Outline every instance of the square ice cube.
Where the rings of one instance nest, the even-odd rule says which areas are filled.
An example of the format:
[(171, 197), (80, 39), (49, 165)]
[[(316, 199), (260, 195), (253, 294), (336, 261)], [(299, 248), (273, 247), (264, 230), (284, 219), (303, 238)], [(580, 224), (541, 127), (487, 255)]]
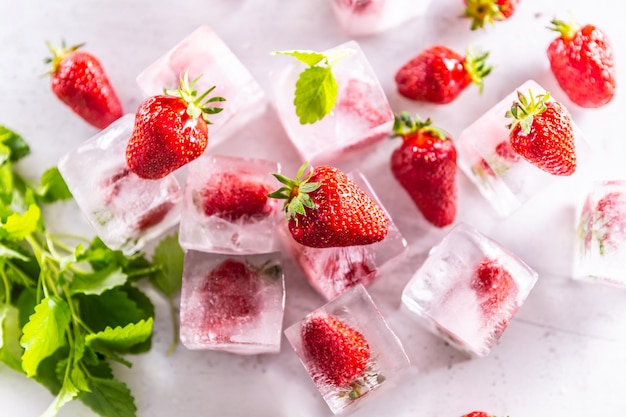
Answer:
[(402, 306), (410, 311), (428, 330), (442, 337), (455, 347), (471, 356), (484, 357), (491, 351), (514, 316), (526, 299), (537, 280), (537, 274), (513, 253), (467, 224), (461, 222), (454, 226), (438, 245), (431, 249), (429, 255), (404, 288), (402, 295)]
[[(390, 268), (406, 253), (407, 243), (389, 215), (390, 222), (387, 236), (381, 241), (373, 244), (347, 247), (317, 248), (305, 246), (295, 241), (287, 226), (287, 222), (282, 222), (278, 229), (283, 243), (293, 258), (300, 267), (310, 285), (327, 300), (331, 300), (359, 283), (368, 286), (383, 275), (385, 270)], [(365, 176), (359, 170), (346, 173), (358, 186), (377, 202), (380, 207), (384, 208)]]
[(430, 0), (330, 0), (335, 15), (341, 27), (348, 35), (359, 36), (373, 35), (396, 27), (416, 17), (424, 14), (430, 3)]
[(212, 96), (221, 96), (227, 100), (222, 103), (211, 103), (215, 106), (224, 108), (221, 112), (210, 116), (211, 123), (209, 147), (221, 142), (232, 133), (263, 113), (267, 103), (264, 92), (253, 76), (229, 47), (210, 27), (204, 25), (199, 27), (139, 74), (136, 79), (137, 83), (146, 96), (162, 94), (164, 88), (171, 89), (178, 86), (180, 76), (188, 71), (190, 81), (201, 76), (195, 86), (200, 94), (215, 85)]
[(393, 380), (411, 365), (400, 341), (388, 325), (363, 285), (357, 285), (339, 297), (315, 310), (300, 321), (293, 324), (284, 330), (286, 337), (332, 412), (336, 414), (346, 409), (355, 407), (356, 402), (384, 387), (394, 385)]
[(280, 202), (276, 199), (268, 198), (267, 194), (273, 191), (276, 181), (271, 174), (280, 172), (280, 164), (268, 160), (220, 155), (205, 154), (188, 165), (183, 207), (180, 224), (179, 240), (182, 248), (208, 252), (227, 253), (261, 253), (274, 251), (275, 230)]
[(291, 61), (279, 70), (271, 74), (271, 82), (273, 87), (275, 108), (288, 136), (303, 160), (313, 163), (327, 162), (342, 157), (349, 151), (363, 148), (387, 137), (392, 130), (394, 115), (381, 85), (375, 73), (357, 42), (350, 41), (323, 52), (327, 54), (343, 50), (353, 52), (342, 59), (331, 68), (338, 84), (337, 101), (332, 112), (313, 124), (301, 124), (295, 112), (294, 97), (296, 82), (301, 72), (306, 69), (306, 65), (290, 57)]
[(574, 277), (581, 280), (598, 281), (626, 287), (626, 180), (620, 179), (618, 180), (596, 180), (591, 183), (579, 213), (577, 221), (576, 250), (574, 258)]
[(58, 168), (79, 207), (102, 241), (112, 249), (130, 253), (140, 250), (148, 242), (179, 223), (183, 192), (173, 173), (159, 180), (142, 179), (130, 171), (126, 163), (126, 146), (134, 128), (134, 115), (127, 114), (84, 142), (74, 150), (61, 158), (58, 164)]
[(188, 348), (194, 350), (217, 350), (240, 354), (279, 353), (281, 340), (285, 298), (284, 276), (279, 252), (253, 255), (239, 255), (217, 254), (189, 250), (185, 252), (180, 308), (180, 341)]
[[(517, 99), (517, 91), (527, 95), (529, 90), (536, 96), (547, 92), (533, 80), (528, 80), (494, 106), (463, 131), (459, 137), (457, 144), (459, 167), (476, 186), (501, 217), (508, 216), (528, 201), (537, 196), (551, 185), (566, 178), (553, 175), (538, 168), (524, 159), (511, 148), (508, 137), (509, 131), (507, 127), (511, 120), (504, 116)], [(577, 170), (571, 177), (578, 176), (591, 157), (591, 150), (578, 126), (573, 123), (577, 161)]]

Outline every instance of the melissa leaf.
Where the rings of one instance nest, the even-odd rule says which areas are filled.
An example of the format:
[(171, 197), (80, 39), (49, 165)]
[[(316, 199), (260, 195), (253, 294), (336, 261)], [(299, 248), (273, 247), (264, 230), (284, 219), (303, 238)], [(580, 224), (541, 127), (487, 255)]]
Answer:
[(175, 234), (166, 237), (161, 240), (155, 249), (152, 259), (153, 263), (159, 267), (159, 271), (152, 276), (152, 282), (162, 293), (168, 297), (174, 296), (181, 289), (184, 255), (184, 253), (178, 241), (178, 236)]
[(128, 276), (122, 272), (121, 268), (114, 265), (112, 265), (104, 269), (87, 274), (76, 274), (70, 284), (70, 291), (72, 294), (76, 294), (80, 293), (90, 295), (97, 295), (101, 294), (105, 291), (121, 285), (125, 284)]
[(91, 392), (84, 392), (80, 394), (79, 399), (96, 413), (105, 417), (136, 417), (136, 413), (137, 409), (130, 391), (125, 384), (115, 379), (95, 378), (91, 378), (89, 385)]
[(41, 214), (40, 209), (37, 205), (31, 204), (25, 212), (21, 214), (19, 213), (15, 213), (9, 216), (1, 228), (6, 234), (7, 239), (16, 241), (21, 240), (40, 229)]
[(58, 168), (52, 167), (44, 172), (40, 180), (40, 185), (37, 190), (37, 194), (41, 197), (44, 202), (49, 203), (69, 199), (73, 197), (66, 183), (59, 172)]
[(122, 327), (119, 326), (115, 328), (108, 327), (104, 330), (94, 334), (87, 335), (85, 340), (87, 345), (97, 351), (125, 351), (135, 345), (145, 341), (152, 335), (153, 319), (151, 318), (147, 320), (142, 320), (137, 323), (132, 323)]

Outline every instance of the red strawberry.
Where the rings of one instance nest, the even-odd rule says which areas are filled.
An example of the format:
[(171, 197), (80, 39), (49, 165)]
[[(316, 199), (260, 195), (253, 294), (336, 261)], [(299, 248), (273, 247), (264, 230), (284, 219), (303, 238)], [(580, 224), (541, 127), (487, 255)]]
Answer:
[(571, 175), (575, 172), (577, 163), (572, 119), (566, 108), (560, 103), (549, 99), (551, 94), (547, 93), (535, 97), (530, 90), (528, 98), (518, 91), (518, 101), (514, 102), (511, 108), (506, 115), (514, 120), (509, 126), (509, 138), (512, 149), (529, 162), (552, 175), (567, 176)]
[(560, 86), (572, 102), (582, 107), (589, 108), (597, 108), (609, 103), (615, 95), (616, 81), (616, 73), (613, 52), (610, 42), (604, 33), (594, 25), (589, 24), (581, 27), (574, 23), (567, 23), (557, 20), (553, 20), (551, 29), (560, 34), (549, 44), (547, 52), (552, 72)]
[(475, 268), (474, 273), (471, 281), (470, 286), (476, 293), (481, 304), (481, 307), (486, 315), (490, 316), (499, 311), (503, 305), (515, 295), (517, 291), (517, 287), (510, 273), (499, 263), (496, 260), (485, 258)]
[(398, 92), (409, 99), (429, 102), (437, 104), (444, 104), (452, 102), (472, 83), (477, 84), (481, 93), (483, 88), (483, 80), (491, 71), (492, 67), (486, 64), (487, 53), (477, 54), (469, 47), (464, 57), (446, 46), (436, 45), (424, 50), (409, 61), (398, 70), (395, 76)]
[(272, 208), (269, 202), (267, 195), (270, 190), (268, 185), (264, 183), (247, 180), (243, 180), (234, 173), (226, 172), (212, 175), (201, 191), (200, 194), (202, 209), (207, 216), (217, 216), (231, 222), (238, 220), (249, 221), (253, 218), (258, 219), (268, 216), (271, 212)]
[[(328, 257), (323, 264), (323, 276), (328, 278), (328, 286), (332, 288), (332, 294), (336, 296), (341, 294), (358, 284), (368, 285), (372, 280), (376, 269), (372, 269), (372, 260), (368, 258), (368, 252), (362, 247), (336, 251), (327, 252)], [(314, 258), (313, 263), (320, 263), (320, 254)], [(330, 292), (325, 292), (326, 297), (330, 295)], [(312, 278), (317, 280), (316, 276)]]
[(475, 411), (471, 412), (460, 417), (495, 417), (483, 411)]
[(313, 374), (313, 378), (316, 382), (330, 384), (339, 388), (347, 388), (351, 386), (355, 392), (350, 394), (352, 399), (360, 396), (358, 380), (362, 378), (368, 367), (371, 358), (370, 347), (362, 334), (337, 318), (330, 315), (315, 315), (308, 318), (301, 329), (302, 345), (304, 356), (308, 362)]
[(486, 159), (482, 159), (472, 167), (472, 171), (484, 179), (488, 177), (494, 177), (503, 173), (510, 167), (510, 162), (516, 162), (520, 160), (521, 156), (513, 150), (508, 139), (497, 144), (495, 148), (495, 153), (489, 163)]
[(625, 217), (626, 209), (626, 196), (618, 191), (613, 191), (603, 196), (597, 203), (594, 215), (594, 219), (597, 226), (593, 234), (598, 241), (600, 254), (604, 255), (608, 250), (613, 249), (626, 237), (626, 221)]
[(123, 112), (120, 102), (99, 60), (93, 55), (88, 52), (77, 50), (84, 45), (77, 45), (67, 48), (63, 42), (61, 49), (48, 44), (53, 56), (46, 59), (46, 63), (50, 63), (51, 87), (54, 94), (74, 112), (91, 125), (100, 129), (106, 128), (109, 124), (122, 116)]
[(348, 81), (345, 87), (340, 90), (340, 94), (337, 105), (338, 109), (343, 109), (357, 116), (370, 127), (376, 127), (386, 122), (390, 116), (385, 110), (375, 107), (369, 98), (372, 94), (372, 87), (368, 84), (353, 78)]
[(457, 153), (453, 140), (442, 131), (432, 126), (430, 119), (423, 121), (417, 117), (413, 120), (408, 113), (404, 112), (395, 119), (394, 128), (395, 136), (402, 136), (402, 144), (394, 150), (391, 156), (391, 170), (397, 180), (407, 192), (426, 219), (437, 227), (443, 227), (450, 224), (454, 221), (457, 210), (457, 186), (456, 182), (457, 164)]
[(193, 89), (198, 77), (190, 83), (186, 74), (180, 78), (180, 87), (176, 90), (167, 90), (164, 95), (149, 97), (140, 104), (136, 114), (134, 129), (126, 149), (126, 160), (129, 167), (135, 174), (144, 179), (157, 179), (162, 178), (202, 155), (208, 145), (209, 136), (208, 131), (208, 115), (220, 112), (223, 108), (215, 107), (207, 107), (208, 104), (226, 100), (221, 97), (206, 98), (215, 87), (211, 88), (199, 96), (197, 91)]
[(496, 21), (502, 21), (510, 18), (513, 14), (519, 4), (519, 0), (464, 0), (466, 7), (464, 13), (464, 17), (472, 19), (471, 31), (482, 27), (483, 28), (486, 23), (492, 24)]
[(328, 166), (310, 167), (308, 175), (303, 176), (308, 164), (304, 163), (300, 168), (295, 179), (290, 179), (278, 174), (272, 174), (285, 186), (268, 195), (273, 198), (286, 199), (284, 209), (287, 214), (289, 230), (296, 241), (305, 246), (321, 248), (326, 247), (340, 247), (371, 244), (383, 240), (388, 232), (389, 219), (381, 207), (339, 169)]
[(138, 231), (142, 231), (156, 225), (161, 222), (174, 206), (174, 202), (166, 201), (152, 208), (142, 215), (138, 221), (136, 228)]

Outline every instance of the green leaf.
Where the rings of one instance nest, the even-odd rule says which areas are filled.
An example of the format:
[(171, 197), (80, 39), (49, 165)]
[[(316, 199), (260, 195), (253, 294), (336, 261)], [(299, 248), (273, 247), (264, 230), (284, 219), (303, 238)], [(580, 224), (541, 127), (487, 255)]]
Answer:
[(29, 322), (23, 327), (23, 333), (20, 343), (24, 349), (24, 353), (22, 357), (22, 366), (28, 377), (34, 376), (41, 361), (52, 354), (60, 347), (66, 343), (65, 337), (66, 331), (71, 319), (71, 314), (68, 304), (62, 299), (55, 296), (51, 296), (43, 299), (35, 308), (35, 312), (30, 317)]
[(300, 75), (296, 83), (294, 103), (297, 115), (301, 124), (310, 124), (319, 121), (332, 111), (335, 105), (338, 91), (338, 85), (330, 67), (311, 67), (304, 70)]
[(28, 257), (21, 253), (11, 248), (0, 243), (0, 258), (7, 259), (18, 259), (24, 261), (28, 261), (29, 259)]
[(6, 221), (2, 226), (2, 228), (7, 234), (8, 239), (17, 241), (21, 240), (40, 229), (41, 214), (40, 209), (37, 205), (31, 204), (27, 210), (23, 214), (15, 213), (8, 217)]
[(67, 403), (71, 401), (78, 395), (80, 391), (73, 383), (70, 378), (65, 378), (61, 389), (53, 401), (40, 417), (52, 417), (56, 416), (61, 407)]
[(279, 55), (277, 54), (291, 56), (308, 65), (308, 66), (312, 66), (316, 65), (327, 58), (323, 53), (313, 51), (305, 50), (292, 50), (288, 51), (277, 51), (272, 54)]
[(63, 382), (63, 378), (59, 378), (58, 369), (61, 363), (66, 363), (69, 355), (69, 347), (66, 345), (59, 349), (52, 355), (46, 358), (39, 364), (34, 380), (48, 389), (53, 395), (57, 395), (61, 390)]
[(181, 289), (184, 258), (184, 252), (179, 243), (177, 235), (170, 235), (161, 240), (155, 249), (152, 260), (155, 265), (159, 267), (159, 270), (151, 279), (156, 288), (168, 297), (172, 297)]
[[(0, 165), (0, 201), (4, 202), (7, 205), (11, 203), (13, 199), (14, 187), (14, 177), (10, 163), (4, 163)], [(3, 212), (11, 212), (14, 210), (6, 210), (6, 208)]]
[(143, 342), (151, 336), (153, 325), (153, 318), (146, 320), (142, 320), (137, 323), (128, 324), (127, 326), (114, 328), (108, 327), (103, 331), (93, 334), (87, 335), (86, 340), (87, 345), (95, 350), (104, 352), (113, 351), (125, 352), (133, 346)]
[(0, 360), (13, 369), (21, 373), (24, 373), (21, 363), (22, 349), (18, 342), (22, 333), (19, 326), (18, 317), (18, 309), (8, 304), (0, 304)]
[(66, 200), (72, 198), (72, 195), (66, 183), (59, 172), (58, 168), (52, 167), (44, 172), (40, 180), (40, 185), (36, 191), (38, 196), (45, 202), (49, 203), (57, 201)]
[(74, 298), (78, 301), (82, 320), (91, 330), (96, 332), (103, 330), (107, 327), (125, 326), (130, 323), (134, 323), (147, 318), (145, 313), (129, 296), (120, 286), (116, 288), (106, 291), (99, 295), (93, 295), (77, 294)]
[(89, 385), (91, 389), (91, 392), (79, 394), (79, 399), (96, 413), (104, 417), (136, 417), (136, 413), (137, 409), (132, 394), (125, 384), (115, 379), (96, 378), (92, 378)]
[(17, 133), (9, 129), (4, 126), (0, 125), (0, 142), (7, 146), (11, 151), (11, 160), (16, 161), (27, 155), (30, 151), (29, 147), (25, 140)]
[(112, 265), (107, 268), (88, 274), (75, 274), (70, 286), (70, 290), (71, 294), (77, 294), (79, 293), (91, 295), (97, 295), (101, 294), (105, 291), (124, 284), (127, 279), (127, 275), (122, 272), (120, 267)]

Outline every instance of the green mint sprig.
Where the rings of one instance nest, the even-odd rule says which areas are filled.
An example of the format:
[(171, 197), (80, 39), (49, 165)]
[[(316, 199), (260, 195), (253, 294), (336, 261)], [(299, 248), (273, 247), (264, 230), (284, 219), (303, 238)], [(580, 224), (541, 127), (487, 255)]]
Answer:
[(78, 399), (103, 417), (134, 417), (137, 410), (134, 399), (128, 387), (114, 376), (110, 365), (111, 361), (131, 366), (125, 355), (145, 352), (150, 349), (155, 309), (150, 299), (137, 285), (141, 279), (149, 279), (170, 301), (180, 284), (182, 263), (181, 250), (176, 237), (164, 238), (157, 246), (150, 261), (141, 252), (128, 256), (110, 249), (98, 238), (90, 240), (78, 237), (53, 235), (46, 229), (43, 215), (45, 204), (73, 198), (57, 168), (51, 168), (44, 172), (38, 184), (31, 184), (16, 171), (14, 163), (28, 154), (30, 149), (20, 135), (0, 125), (0, 360), (9, 367), (39, 382), (52, 392), (55, 398), (41, 416), (54, 417), (65, 403)]
[(354, 53), (354, 49), (336, 49), (325, 54), (319, 52), (304, 50), (277, 51), (272, 54), (289, 55), (309, 66), (301, 72), (296, 83), (294, 102), (295, 110), (301, 124), (312, 124), (322, 119), (332, 111), (336, 103), (339, 86), (333, 71), (333, 67), (344, 58)]

